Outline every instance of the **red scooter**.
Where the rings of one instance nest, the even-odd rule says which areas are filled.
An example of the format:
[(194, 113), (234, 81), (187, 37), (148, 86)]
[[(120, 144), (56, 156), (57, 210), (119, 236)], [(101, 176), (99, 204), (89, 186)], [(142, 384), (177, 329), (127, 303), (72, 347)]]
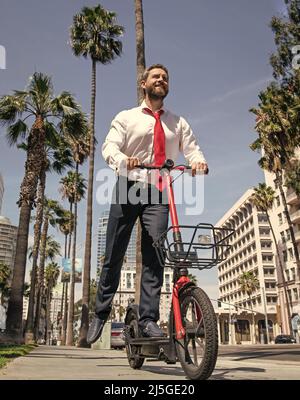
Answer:
[[(179, 360), (187, 377), (193, 380), (203, 380), (209, 378), (215, 367), (218, 351), (218, 337), (217, 322), (213, 306), (205, 292), (188, 278), (188, 268), (196, 268), (200, 270), (209, 269), (226, 259), (226, 255), (230, 247), (229, 240), (234, 231), (230, 229), (217, 228), (210, 224), (201, 223), (195, 226), (185, 225), (179, 225), (173, 190), (173, 179), (170, 172), (175, 170), (183, 172), (192, 167), (182, 165), (174, 166), (173, 160), (166, 160), (165, 164), (161, 167), (141, 165), (137, 167), (150, 170), (157, 169), (165, 180), (171, 220), (172, 224), (169, 228), (154, 244), (160, 263), (164, 267), (171, 267), (173, 271), (173, 287), (171, 307), (169, 316), (168, 337), (152, 338), (145, 338), (140, 334), (138, 324), (139, 318), (138, 305), (132, 304), (128, 306), (125, 319), (125, 327), (124, 331), (127, 355), (130, 366), (135, 369), (141, 369), (146, 357), (164, 361), (168, 364), (174, 364)], [(187, 240), (182, 238), (187, 235)]]

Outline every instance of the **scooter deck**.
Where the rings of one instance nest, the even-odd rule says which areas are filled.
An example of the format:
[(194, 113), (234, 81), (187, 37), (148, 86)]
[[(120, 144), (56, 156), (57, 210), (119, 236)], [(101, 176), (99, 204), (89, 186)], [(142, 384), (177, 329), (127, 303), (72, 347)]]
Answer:
[(169, 344), (169, 340), (171, 340), (167, 337), (153, 337), (155, 338), (147, 337), (141, 337), (139, 338), (131, 338), (129, 339), (129, 343), (133, 345), (165, 345)]

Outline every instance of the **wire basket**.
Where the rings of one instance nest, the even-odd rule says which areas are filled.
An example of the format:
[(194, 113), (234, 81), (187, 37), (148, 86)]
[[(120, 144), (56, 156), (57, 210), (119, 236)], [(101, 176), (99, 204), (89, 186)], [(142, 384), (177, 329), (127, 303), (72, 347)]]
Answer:
[(164, 267), (169, 267), (173, 268), (181, 266), (185, 266), (189, 268), (196, 268), (200, 270), (205, 269), (209, 269), (227, 259), (228, 252), (231, 247), (230, 242), (230, 238), (233, 234), (235, 230), (224, 228), (217, 228), (210, 224), (202, 223), (195, 226), (185, 225), (179, 225), (175, 227), (180, 229), (182, 240), (174, 240), (173, 230), (174, 226), (169, 227), (167, 231), (162, 234), (158, 240), (153, 243), (159, 259), (160, 265)]

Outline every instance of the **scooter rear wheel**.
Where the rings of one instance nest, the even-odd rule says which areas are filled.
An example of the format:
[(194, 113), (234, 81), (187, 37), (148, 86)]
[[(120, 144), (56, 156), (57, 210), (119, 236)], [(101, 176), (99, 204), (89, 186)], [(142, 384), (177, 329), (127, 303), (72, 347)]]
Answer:
[(184, 339), (176, 340), (176, 349), (178, 357), (183, 369), (188, 377), (193, 380), (204, 380), (209, 378), (215, 367), (218, 351), (218, 338), (217, 323), (213, 307), (208, 297), (204, 291), (197, 287), (189, 287), (180, 294), (180, 299), (182, 323), (186, 333)]
[[(144, 362), (144, 358), (139, 356), (137, 346), (129, 344), (128, 337), (125, 340), (127, 356), (130, 367), (134, 369), (140, 369), (142, 366)], [(130, 311), (126, 319), (126, 324), (127, 334), (131, 338), (138, 338), (139, 336), (138, 319), (137, 321), (136, 314), (132, 311)]]

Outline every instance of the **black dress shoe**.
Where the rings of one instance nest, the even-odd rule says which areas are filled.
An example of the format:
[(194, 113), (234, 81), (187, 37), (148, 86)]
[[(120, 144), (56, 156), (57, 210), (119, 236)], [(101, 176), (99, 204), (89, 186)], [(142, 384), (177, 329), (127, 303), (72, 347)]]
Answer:
[(149, 321), (144, 327), (142, 330), (142, 332), (143, 336), (148, 337), (163, 337), (165, 336), (161, 329), (158, 326), (154, 321)]
[(100, 337), (102, 333), (104, 325), (106, 321), (102, 319), (101, 319), (96, 315), (92, 321), (87, 334), (87, 342), (90, 344), (92, 344), (96, 342)]

